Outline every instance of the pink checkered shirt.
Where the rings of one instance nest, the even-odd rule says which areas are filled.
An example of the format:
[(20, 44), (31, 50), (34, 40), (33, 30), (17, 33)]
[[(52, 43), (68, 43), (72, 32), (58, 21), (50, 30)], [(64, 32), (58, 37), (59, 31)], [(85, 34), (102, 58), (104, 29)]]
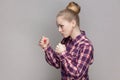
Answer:
[(88, 72), (89, 66), (90, 65), (93, 63), (93, 50), (94, 52), (93, 46), (90, 41), (86, 36), (84, 31), (80, 31), (83, 32), (75, 38), (77, 39), (71, 39), (70, 37), (66, 38), (64, 38), (61, 42), (63, 45), (64, 43), (66, 47), (66, 51), (65, 52), (61, 54), (57, 54), (51, 47), (50, 44), (45, 51), (45, 58), (48, 63), (58, 69), (60, 68), (61, 70), (61, 80), (89, 80)]

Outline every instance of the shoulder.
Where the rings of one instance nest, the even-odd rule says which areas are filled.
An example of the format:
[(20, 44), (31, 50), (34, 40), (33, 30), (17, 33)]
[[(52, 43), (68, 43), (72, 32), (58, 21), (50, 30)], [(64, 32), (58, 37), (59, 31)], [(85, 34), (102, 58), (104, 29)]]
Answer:
[(81, 40), (79, 42), (79, 48), (81, 49), (85, 48), (89, 48), (93, 49), (93, 45), (91, 41), (85, 36), (83, 36)]

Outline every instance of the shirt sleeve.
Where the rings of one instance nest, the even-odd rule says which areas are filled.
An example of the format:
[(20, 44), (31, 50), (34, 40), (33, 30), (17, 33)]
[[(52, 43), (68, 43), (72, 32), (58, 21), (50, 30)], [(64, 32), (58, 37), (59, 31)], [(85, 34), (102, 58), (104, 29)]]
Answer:
[(78, 51), (77, 55), (76, 52), (77, 51), (73, 51), (73, 54), (76, 54), (76, 55), (69, 55), (67, 54), (72, 54), (72, 53), (67, 53), (67, 52), (62, 54), (62, 55), (59, 56), (61, 61), (62, 61), (63, 64), (66, 71), (68, 75), (72, 76), (72, 77), (81, 79), (88, 70), (90, 64), (92, 64), (93, 60), (93, 47), (90, 45), (85, 45), (79, 50), (81, 51)]
[(45, 51), (45, 58), (48, 63), (58, 69), (59, 67), (60, 69), (60, 62), (59, 57), (58, 59), (56, 52), (50, 47), (52, 46), (48, 46), (47, 49), (43, 50)]

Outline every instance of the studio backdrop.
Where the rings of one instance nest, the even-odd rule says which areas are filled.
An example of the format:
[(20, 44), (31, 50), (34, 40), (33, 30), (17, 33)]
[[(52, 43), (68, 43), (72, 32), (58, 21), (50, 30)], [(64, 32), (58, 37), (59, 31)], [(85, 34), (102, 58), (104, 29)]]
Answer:
[[(48, 64), (45, 60), (45, 58), (44, 53), (38, 44), (40, 39), (42, 35), (49, 37), (51, 44), (53, 48), (54, 49), (57, 44), (62, 40), (62, 36), (59, 34), (58, 29), (56, 25), (56, 16), (58, 12), (66, 7), (66, 5), (72, 0), (0, 0), (0, 80), (59, 80), (61, 79), (60, 74), (60, 70), (53, 67)], [(120, 35), (119, 37), (120, 31), (120, 0), (73, 0), (76, 2), (81, 6), (81, 13), (79, 14), (80, 18), (80, 27), (81, 29), (86, 31), (86, 34), (92, 42), (94, 46), (94, 61), (93, 65), (90, 66), (89, 74), (90, 78), (90, 80), (120, 80), (120, 47)]]

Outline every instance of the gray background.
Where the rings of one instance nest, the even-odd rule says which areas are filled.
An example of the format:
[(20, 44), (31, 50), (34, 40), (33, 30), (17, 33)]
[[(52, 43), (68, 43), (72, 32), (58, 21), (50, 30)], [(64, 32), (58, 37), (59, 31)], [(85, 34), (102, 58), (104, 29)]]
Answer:
[[(59, 70), (56, 69), (47, 64), (44, 58), (44, 53), (40, 47), (38, 46), (38, 42), (41, 36), (44, 35), (50, 38), (51, 44), (55, 49), (56, 44), (61, 41), (62, 37), (59, 33), (57, 28), (56, 25), (56, 14), (67, 5), (70, 0), (0, 0), (0, 80), (60, 80), (60, 74)], [(80, 15), (81, 29), (85, 30), (87, 35), (91, 40), (93, 43), (95, 49), (94, 58), (94, 63), (90, 68), (89, 74), (90, 76), (90, 80), (120, 80), (120, 47), (120, 35), (119, 37), (120, 31), (119, 32), (120, 26), (120, 0), (73, 0), (76, 2), (81, 5), (82, 9)]]

